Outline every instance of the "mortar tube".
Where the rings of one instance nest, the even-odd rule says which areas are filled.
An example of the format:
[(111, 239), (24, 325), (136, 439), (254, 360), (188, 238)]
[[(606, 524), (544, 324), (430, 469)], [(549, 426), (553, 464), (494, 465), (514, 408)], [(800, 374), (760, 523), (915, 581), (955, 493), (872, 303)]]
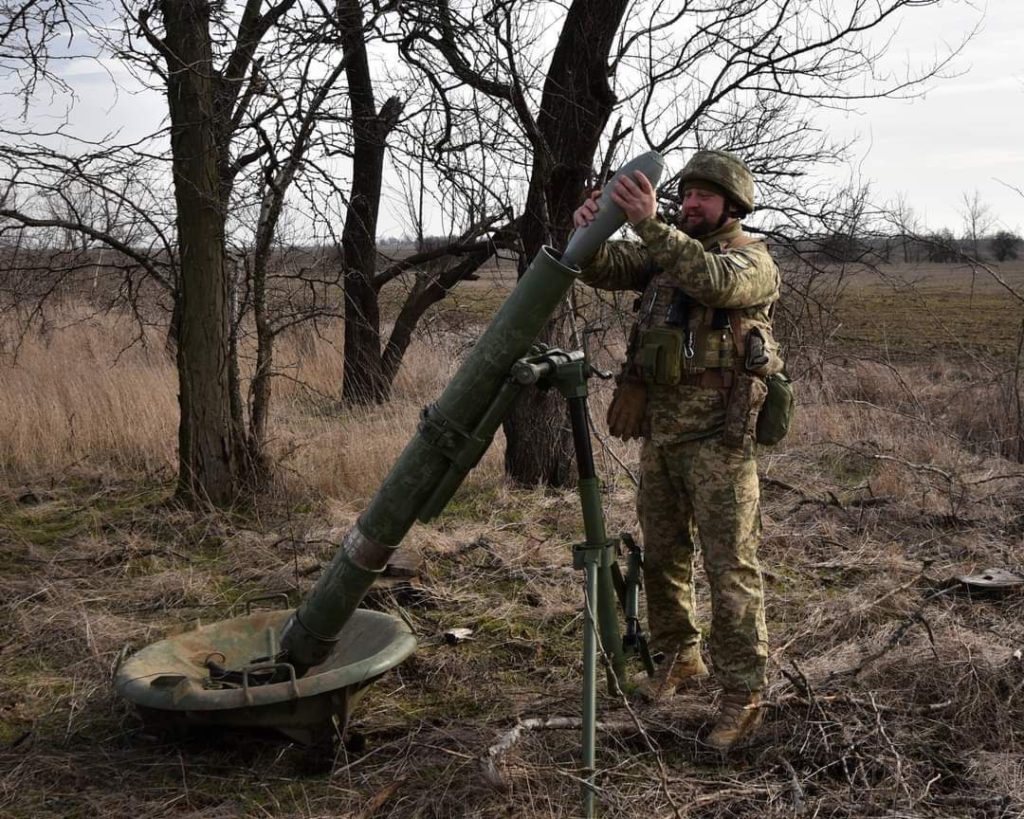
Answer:
[(280, 645), (300, 674), (323, 661), (329, 654), (336, 637), (388, 561), (452, 465), (452, 448), (470, 435), (499, 393), (515, 361), (526, 354), (571, 286), (579, 270), (562, 263), (554, 250), (546, 247), (540, 251), (433, 407), (429, 408), (420, 427), (353, 528), (347, 533), (337, 554), (282, 631)]
[(328, 657), (339, 633), (388, 561), (450, 468), (459, 439), (467, 439), (491, 405), (514, 362), (525, 355), (572, 284), (580, 268), (625, 221), (625, 214), (611, 201), (610, 192), (619, 176), (641, 170), (656, 185), (664, 168), (664, 160), (652, 150), (624, 165), (605, 187), (595, 220), (573, 233), (561, 258), (552, 248), (543, 247), (434, 406), (430, 408), (416, 433), (355, 525), (346, 535), (336, 556), (281, 631), (282, 656), (301, 674)]

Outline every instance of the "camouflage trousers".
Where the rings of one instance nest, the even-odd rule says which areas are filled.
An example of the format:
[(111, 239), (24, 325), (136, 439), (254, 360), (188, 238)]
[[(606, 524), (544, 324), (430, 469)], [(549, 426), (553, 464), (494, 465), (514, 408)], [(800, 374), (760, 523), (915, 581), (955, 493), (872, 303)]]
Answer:
[(712, 610), (710, 653), (718, 682), (727, 690), (761, 690), (765, 680), (767, 642), (761, 573), (756, 554), (761, 532), (758, 479), (753, 455), (724, 447), (717, 437), (659, 445), (646, 440), (641, 451), (641, 485), (638, 495), (638, 513), (645, 545), (645, 585), (652, 648), (669, 653), (690, 647), (699, 647), (702, 632), (697, 617), (692, 567), (698, 537), (711, 596)]

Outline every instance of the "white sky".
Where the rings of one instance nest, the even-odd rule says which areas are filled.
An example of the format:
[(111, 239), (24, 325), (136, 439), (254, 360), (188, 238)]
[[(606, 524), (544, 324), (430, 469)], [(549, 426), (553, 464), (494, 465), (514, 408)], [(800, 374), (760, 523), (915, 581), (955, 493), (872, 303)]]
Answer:
[[(875, 198), (884, 202), (903, 194), (925, 226), (931, 229), (948, 227), (958, 234), (961, 228), (962, 195), (977, 190), (1001, 226), (1024, 234), (1024, 194), (1010, 189), (1008, 185), (1024, 190), (1024, 0), (948, 0), (939, 7), (913, 10), (892, 43), (892, 56), (905, 57), (908, 64), (920, 64), (943, 50), (944, 43), (956, 43), (977, 24), (981, 28), (955, 63), (956, 76), (934, 81), (925, 96), (910, 100), (885, 100), (862, 102), (853, 114), (825, 113), (821, 122), (841, 135), (859, 135), (855, 165), (841, 173), (872, 182)], [(83, 129), (93, 138), (118, 130), (120, 141), (149, 133), (167, 112), (162, 96), (118, 91), (112, 77), (124, 84), (122, 69), (113, 61), (77, 60), (64, 65), (65, 76), (80, 96), (71, 119), (76, 131)], [(381, 213), (381, 234), (400, 235), (408, 231), (399, 212), (384, 206)], [(0, 113), (10, 125), (11, 104), (0, 100)]]
[(920, 9), (909, 15), (915, 26), (904, 24), (897, 37), (893, 53), (906, 52), (910, 61), (926, 59), (945, 42), (954, 43), (979, 23), (981, 29), (967, 45), (955, 66), (959, 76), (935, 81), (923, 98), (910, 100), (883, 100), (862, 104), (857, 115), (836, 116), (834, 126), (840, 133), (854, 133), (862, 137), (855, 151), (860, 163), (854, 170), (864, 181), (872, 180), (875, 196), (887, 201), (902, 193), (924, 224), (933, 229), (948, 227), (958, 234), (961, 229), (962, 194), (978, 191), (981, 201), (988, 204), (998, 226), (1024, 233), (1024, 194), (1007, 189), (1006, 183), (1024, 191), (1024, 2), (1020, 0), (988, 0), (988, 4), (970, 4), (961, 0), (933, 9)]

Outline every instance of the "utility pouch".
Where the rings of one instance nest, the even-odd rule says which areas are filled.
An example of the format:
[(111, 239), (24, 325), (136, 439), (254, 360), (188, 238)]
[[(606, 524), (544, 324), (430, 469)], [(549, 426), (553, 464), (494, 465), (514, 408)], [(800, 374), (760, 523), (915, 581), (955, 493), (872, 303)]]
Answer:
[(680, 383), (684, 350), (684, 330), (677, 328), (663, 326), (645, 329), (641, 334), (638, 361), (642, 369), (644, 384), (675, 385)]
[(621, 380), (617, 386), (607, 412), (607, 425), (611, 435), (624, 441), (644, 437), (644, 427), (647, 399), (647, 392), (645, 384), (633, 378)]
[(766, 400), (768, 389), (765, 379), (746, 372), (740, 372), (736, 375), (727, 400), (722, 439), (723, 445), (735, 449), (742, 449), (747, 440), (755, 440), (759, 414)]
[(756, 440), (759, 445), (774, 445), (783, 439), (789, 430), (795, 410), (795, 398), (792, 383), (784, 371), (769, 376), (765, 379), (767, 391), (763, 406), (757, 418), (756, 431)]

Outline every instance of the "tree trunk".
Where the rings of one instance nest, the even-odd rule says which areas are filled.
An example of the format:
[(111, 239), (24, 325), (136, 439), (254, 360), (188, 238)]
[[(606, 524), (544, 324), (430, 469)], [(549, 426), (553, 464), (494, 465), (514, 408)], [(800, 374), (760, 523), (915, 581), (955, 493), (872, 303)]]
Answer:
[[(593, 157), (616, 100), (608, 84), (608, 55), (628, 2), (620, 0), (599, 3), (575, 0), (569, 10), (548, 71), (537, 124), (547, 150), (535, 150), (530, 189), (520, 228), (525, 252), (520, 275), (544, 243), (562, 247), (570, 231), (572, 213), (583, 200)], [(560, 396), (533, 391), (518, 401), (504, 426), (507, 443), (505, 462), (506, 473), (513, 481), (525, 485), (548, 484), (558, 486), (570, 484), (573, 474), (570, 466), (573, 450), (564, 401)], [(546, 328), (546, 342), (568, 347), (570, 341), (568, 316), (555, 316)]]
[(181, 303), (179, 291), (177, 288), (172, 295), (173, 300), (172, 305), (172, 310), (169, 322), (167, 334), (165, 338), (165, 352), (169, 358), (176, 358), (180, 332)]
[(419, 321), (429, 308), (446, 297), (449, 291), (461, 281), (471, 276), (494, 253), (493, 249), (489, 248), (468, 255), (458, 263), (452, 265), (435, 277), (417, 283), (401, 308), (383, 354), (383, 373), (390, 390)]
[(283, 204), (283, 196), (278, 193), (286, 188), (279, 178), (269, 189), (261, 206), (253, 258), (252, 285), (253, 314), (257, 340), (256, 361), (250, 388), (249, 421), (249, 433), (246, 445), (248, 464), (256, 487), (266, 484), (271, 476), (271, 464), (266, 452), (267, 433), (271, 401), (275, 335), (267, 300), (267, 275), (273, 236), (273, 226), (277, 224)]
[(343, 0), (336, 5), (343, 37), (343, 47), (352, 113), (354, 144), (353, 163), (353, 182), (342, 237), (345, 328), (342, 399), (347, 404), (379, 403), (389, 398), (389, 383), (384, 373), (377, 288), (374, 282), (377, 255), (376, 232), (387, 136), (395, 125), (401, 107), (396, 97), (388, 99), (378, 114), (375, 105), (372, 80), (364, 39), (362, 14), (359, 0)]
[(225, 263), (224, 240), (225, 215), (221, 204), (215, 117), (213, 71), (209, 25), (209, 5), (203, 0), (163, 0), (162, 6), (169, 56), (168, 98), (171, 124), (171, 141), (181, 267), (179, 290), (180, 318), (177, 357), (179, 376), (179, 495), (191, 501), (205, 500), (221, 506), (233, 503), (239, 493), (240, 435), (232, 420), (229, 383), (230, 283)]

